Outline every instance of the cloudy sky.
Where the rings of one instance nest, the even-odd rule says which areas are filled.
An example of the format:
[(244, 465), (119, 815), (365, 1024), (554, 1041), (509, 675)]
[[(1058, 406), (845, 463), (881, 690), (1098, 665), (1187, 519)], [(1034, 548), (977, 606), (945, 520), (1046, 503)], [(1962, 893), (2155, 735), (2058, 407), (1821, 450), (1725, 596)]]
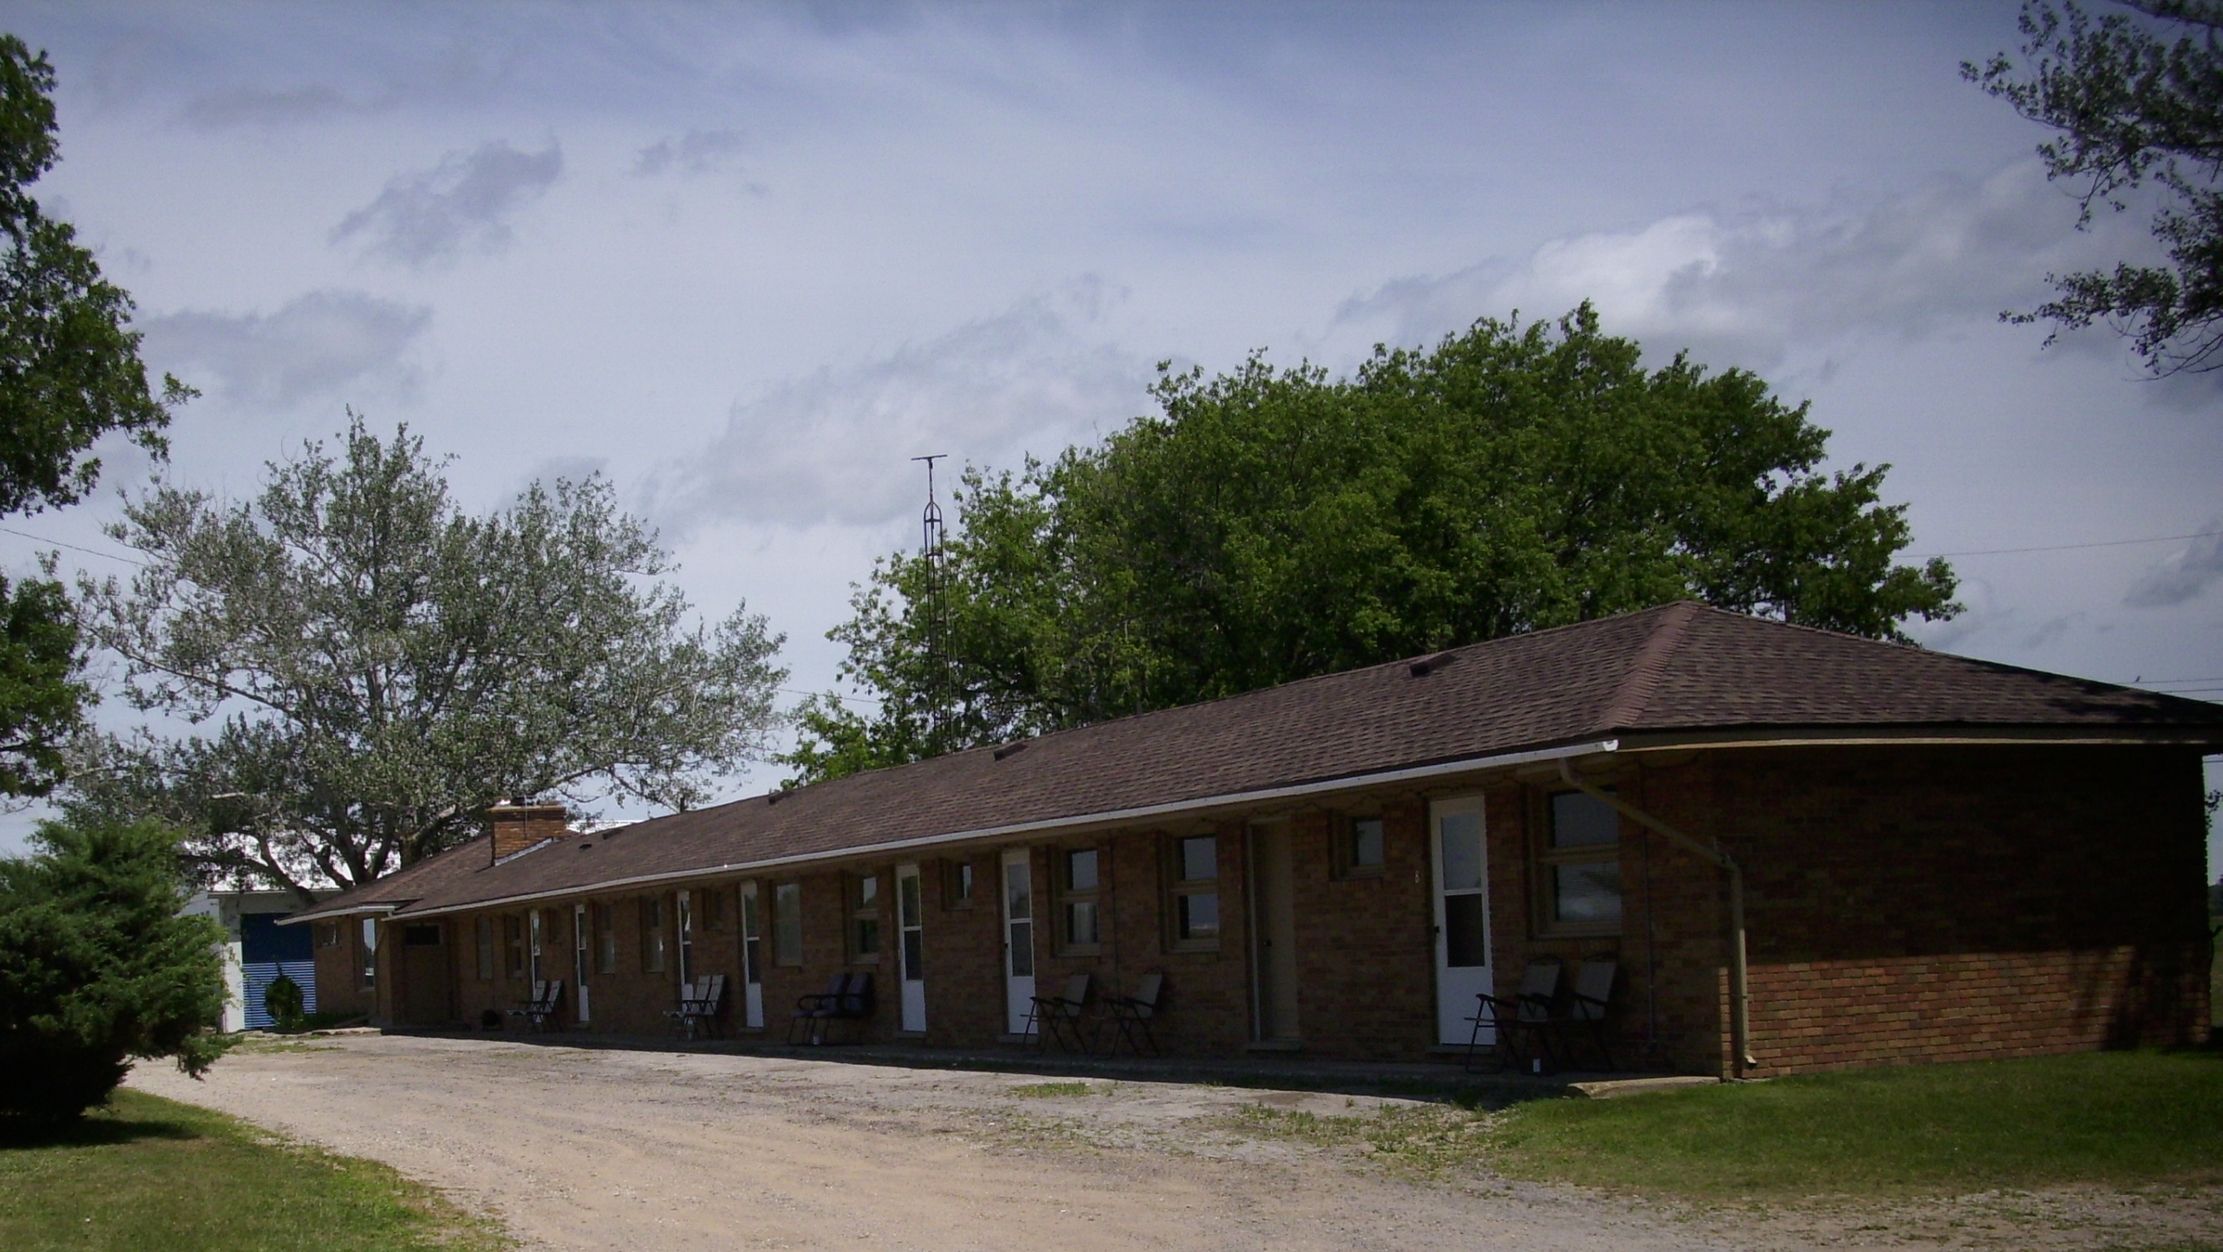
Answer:
[[(342, 426), (344, 405), (424, 434), (471, 507), (493, 507), (534, 477), (599, 470), (663, 530), (693, 600), (715, 617), (744, 598), (784, 632), (797, 690), (829, 686), (839, 653), (823, 638), (876, 554), (915, 541), (921, 453), (1005, 467), (1097, 435), (1144, 411), (1156, 361), (1229, 369), (1251, 348), (1347, 370), (1376, 343), (1422, 344), (1486, 315), (1556, 316), (1586, 297), (1652, 352), (1756, 369), (1832, 431), (1837, 464), (1891, 462), (1887, 494), (1910, 503), (1919, 553), (1956, 553), (1968, 613), (1915, 633), (1939, 649), (2099, 678), (2223, 695), (2223, 376), (2151, 382), (2104, 332), (2041, 348), (2046, 331), (1996, 320), (2043, 297), (2046, 274), (2144, 254), (2141, 218), (2076, 231), (2074, 201), (2035, 162), (2040, 132), (1957, 78), (1957, 65), (2013, 43), (2012, 4), (1459, 5), (103, 5), (0, 4), (5, 28), (50, 52), (58, 72), (64, 163), (39, 186), (137, 298), (148, 360), (203, 390), (174, 428), (173, 477), (232, 495), (252, 492), (262, 465)], [(60, 542), (65, 565), (119, 572), (96, 528), (116, 507), (99, 503), (9, 523), (0, 558), (16, 569)], [(139, 486), (148, 468), (126, 450), (111, 455), (107, 489)]]

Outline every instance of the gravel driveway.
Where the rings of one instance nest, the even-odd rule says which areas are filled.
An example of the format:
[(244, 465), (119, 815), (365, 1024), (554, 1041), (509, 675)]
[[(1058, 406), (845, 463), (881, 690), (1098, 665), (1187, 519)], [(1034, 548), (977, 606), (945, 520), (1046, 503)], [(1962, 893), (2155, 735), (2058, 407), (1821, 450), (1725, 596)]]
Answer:
[(943, 1071), (780, 1057), (539, 1045), (491, 1039), (358, 1035), (250, 1047), (225, 1059), (199, 1084), (160, 1064), (139, 1067), (131, 1087), (213, 1108), (344, 1153), (377, 1158), (502, 1218), (531, 1246), (564, 1249), (892, 1248), (949, 1249), (1363, 1249), (1508, 1248), (1594, 1251), (1739, 1247), (2096, 1247), (2217, 1235), (2216, 1197), (2184, 1194), (1981, 1197), (1883, 1209), (1832, 1206), (1792, 1211), (1694, 1210), (1483, 1178), (1434, 1183), (1395, 1177), (1359, 1152), (1246, 1133), (1233, 1117), (1249, 1104), (1342, 1116), (1399, 1101), (1174, 1083), (1088, 1081), (1085, 1094), (1064, 1094), (1035, 1075)]

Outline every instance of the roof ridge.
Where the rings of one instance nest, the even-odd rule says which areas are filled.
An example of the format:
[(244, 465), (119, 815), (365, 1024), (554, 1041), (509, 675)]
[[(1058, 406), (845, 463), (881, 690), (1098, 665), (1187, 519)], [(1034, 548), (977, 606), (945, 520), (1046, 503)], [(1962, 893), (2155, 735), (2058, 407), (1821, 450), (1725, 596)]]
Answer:
[(1696, 617), (1701, 606), (1696, 601), (1684, 600), (1666, 606), (1616, 691), (1601, 721), (1600, 730), (1620, 729), (1635, 724), (1645, 710), (1672, 656), (1685, 637), (1689, 623)]

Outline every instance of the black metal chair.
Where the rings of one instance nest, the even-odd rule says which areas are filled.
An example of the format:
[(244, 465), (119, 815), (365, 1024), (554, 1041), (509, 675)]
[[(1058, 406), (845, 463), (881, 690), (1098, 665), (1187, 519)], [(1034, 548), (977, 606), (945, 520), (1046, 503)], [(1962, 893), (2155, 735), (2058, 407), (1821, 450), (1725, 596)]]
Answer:
[[(871, 972), (857, 972), (837, 976), (826, 994), (800, 996), (788, 1039), (793, 1044), (796, 1025), (806, 1022), (810, 1023), (808, 1042), (815, 1046), (827, 1042), (828, 1027), (839, 1021), (869, 1022), (875, 1013), (874, 980)], [(861, 1040), (864, 1027), (860, 1024), (858, 1033)]]
[(1620, 1069), (1611, 1050), (1607, 1029), (1607, 1010), (1618, 971), (1618, 959), (1611, 955), (1586, 958), (1578, 967), (1571, 995), (1570, 1011), (1565, 1016), (1557, 1017), (1552, 1021), (1570, 1061), (1574, 1053), (1572, 1035), (1577, 1032), (1586, 1033), (1604, 1061), (1604, 1069), (1609, 1072)]
[(1061, 1048), (1086, 1055), (1091, 1051), (1083, 1029), (1082, 1015), (1088, 1000), (1091, 976), (1085, 972), (1068, 976), (1062, 995), (1054, 997), (1032, 997), (1028, 1033), (1036, 1035), (1037, 1047), (1045, 1048), (1054, 1038)]
[(1557, 1069), (1557, 1058), (1551, 1043), (1554, 1010), (1562, 969), (1559, 959), (1547, 957), (1528, 962), (1518, 996), (1509, 998), (1478, 992), (1478, 1012), (1468, 1020), (1473, 1024), (1463, 1068), (1472, 1073), (1475, 1051), (1481, 1046), (1480, 1037), (1485, 1028), (1493, 1031), (1492, 1051), (1498, 1062), (1497, 1073), (1514, 1065), (1540, 1061), (1543, 1069)]
[(1109, 1012), (1113, 1029), (1106, 1055), (1115, 1055), (1120, 1042), (1123, 1038), (1138, 1056), (1143, 1055), (1145, 1043), (1151, 1056), (1159, 1055), (1159, 1050), (1151, 1030), (1151, 1023), (1160, 1010), (1165, 989), (1165, 974), (1154, 972), (1141, 976), (1133, 996), (1107, 996), (1101, 1001)]
[(563, 980), (534, 981), (530, 999), (519, 1007), (509, 1010), (511, 1016), (523, 1018), (529, 1029), (537, 1032), (552, 1029), (556, 1026), (560, 1008)]
[(705, 975), (694, 983), (681, 986), (679, 1008), (664, 1011), (664, 1015), (671, 1020), (674, 1033), (690, 1040), (706, 1035), (715, 1038), (718, 1033), (718, 1021), (722, 1006), (726, 975)]

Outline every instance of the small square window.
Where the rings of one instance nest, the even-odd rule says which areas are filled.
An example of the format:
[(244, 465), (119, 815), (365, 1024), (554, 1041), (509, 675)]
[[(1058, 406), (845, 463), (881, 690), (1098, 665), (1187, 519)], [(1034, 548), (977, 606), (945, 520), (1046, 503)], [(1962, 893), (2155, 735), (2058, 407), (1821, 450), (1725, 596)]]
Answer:
[(945, 907), (955, 909), (970, 908), (975, 906), (975, 868), (971, 861), (955, 861), (946, 863), (945, 890), (944, 895)]
[(1354, 817), (1337, 815), (1331, 821), (1332, 845), (1331, 868), (1336, 877), (1347, 879), (1380, 876), (1384, 870), (1386, 855), (1386, 838), (1384, 820), (1378, 816)]

